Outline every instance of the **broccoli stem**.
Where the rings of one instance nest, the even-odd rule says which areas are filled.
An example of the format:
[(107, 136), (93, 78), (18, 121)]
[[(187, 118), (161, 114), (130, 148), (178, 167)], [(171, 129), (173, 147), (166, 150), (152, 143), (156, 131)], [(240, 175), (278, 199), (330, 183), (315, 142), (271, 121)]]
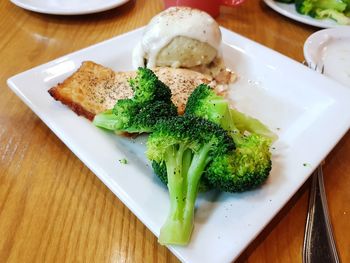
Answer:
[(209, 144), (204, 146), (195, 154), (181, 146), (177, 150), (175, 147), (171, 147), (167, 154), (166, 162), (168, 178), (168, 185), (170, 201), (170, 211), (167, 219), (160, 232), (159, 242), (164, 245), (170, 244), (185, 245), (189, 243), (194, 224), (194, 214), (195, 202), (197, 197), (200, 179), (206, 166), (209, 161), (208, 154), (212, 145)]
[(168, 187), (170, 202), (170, 211), (167, 219), (165, 223), (162, 227), (160, 232), (159, 241), (162, 244), (178, 244), (180, 245), (185, 244), (188, 242), (192, 229), (191, 225), (186, 225), (187, 221), (183, 220), (183, 213), (185, 204), (184, 191), (185, 176), (183, 174), (183, 163), (184, 149), (180, 146), (178, 150), (174, 145), (167, 151), (166, 158), (166, 163), (168, 178)]
[(169, 149), (166, 159), (168, 159), (166, 163), (168, 178), (168, 187), (170, 199), (170, 214), (173, 219), (177, 220), (182, 218), (181, 211), (184, 203), (183, 199), (184, 195), (183, 191), (184, 177), (182, 173), (182, 166), (184, 149), (180, 146), (178, 150), (174, 146)]
[(187, 189), (186, 196), (186, 203), (193, 203), (194, 205), (198, 192), (198, 190), (199, 182), (206, 166), (211, 158), (208, 158), (208, 154), (212, 145), (211, 144), (207, 144), (202, 147), (200, 151), (196, 154), (194, 154), (190, 167), (189, 167), (187, 179), (188, 179)]
[(104, 112), (96, 115), (93, 121), (93, 124), (98, 127), (103, 128), (110, 130), (116, 130), (119, 126), (120, 121), (119, 121), (117, 117), (113, 112), (112, 110), (108, 110)]
[(212, 108), (208, 111), (208, 115), (210, 116), (205, 116), (206, 118), (215, 121), (213, 122), (220, 124), (218, 123), (222, 122), (223, 117), (227, 117), (224, 115), (228, 115), (226, 113), (228, 110), (228, 104), (227, 100), (217, 98), (219, 99), (213, 99), (209, 100), (210, 105), (212, 105)]

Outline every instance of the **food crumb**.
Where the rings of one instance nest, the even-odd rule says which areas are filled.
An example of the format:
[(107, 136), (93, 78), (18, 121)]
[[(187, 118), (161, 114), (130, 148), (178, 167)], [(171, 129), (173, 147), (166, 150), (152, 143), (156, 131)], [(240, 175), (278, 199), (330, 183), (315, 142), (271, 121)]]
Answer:
[(122, 159), (121, 160), (120, 158), (119, 163), (123, 164), (127, 164), (128, 162), (128, 160), (124, 158)]
[(305, 167), (310, 166), (310, 164), (308, 163), (303, 163), (304, 168)]

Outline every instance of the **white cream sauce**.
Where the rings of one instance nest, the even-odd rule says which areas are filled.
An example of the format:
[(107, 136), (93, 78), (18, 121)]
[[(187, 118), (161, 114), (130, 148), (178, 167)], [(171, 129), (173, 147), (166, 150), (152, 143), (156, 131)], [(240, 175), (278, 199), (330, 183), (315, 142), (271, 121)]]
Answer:
[(157, 56), (161, 49), (171, 42), (171, 40), (177, 36), (183, 36), (198, 40), (199, 41), (207, 43), (218, 50), (221, 43), (221, 33), (218, 25), (212, 17), (206, 13), (198, 10), (184, 7), (172, 7), (160, 13), (152, 19), (145, 29), (141, 43), (135, 47), (133, 54), (133, 65), (136, 67), (144, 66), (144, 60), (147, 56), (147, 67), (152, 68), (156, 66), (156, 62)]
[(330, 38), (327, 44), (323, 47), (321, 56), (324, 67), (324, 74), (336, 80), (346, 86), (350, 87), (350, 38)]

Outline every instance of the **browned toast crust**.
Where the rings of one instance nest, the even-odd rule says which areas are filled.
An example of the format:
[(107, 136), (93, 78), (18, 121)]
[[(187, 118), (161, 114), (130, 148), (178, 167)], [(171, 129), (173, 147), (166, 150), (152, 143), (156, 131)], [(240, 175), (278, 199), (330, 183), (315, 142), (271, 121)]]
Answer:
[(92, 121), (95, 115), (95, 114), (87, 110), (81, 105), (77, 102), (74, 102), (71, 98), (63, 96), (64, 95), (60, 94), (60, 85), (62, 85), (63, 84), (58, 84), (57, 86), (48, 90), (49, 93), (52, 97), (66, 105), (76, 113), (77, 115), (82, 116)]

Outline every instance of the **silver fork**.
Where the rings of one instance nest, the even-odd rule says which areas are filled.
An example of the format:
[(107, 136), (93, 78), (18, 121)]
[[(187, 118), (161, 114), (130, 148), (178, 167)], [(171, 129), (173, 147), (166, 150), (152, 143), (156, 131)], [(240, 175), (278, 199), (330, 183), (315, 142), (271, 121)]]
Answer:
[[(312, 180), (309, 197), (309, 203), (305, 231), (303, 250), (303, 263), (320, 263), (324, 262), (329, 263), (340, 263), (333, 235), (329, 215), (323, 177), (322, 164), (317, 168), (312, 175)], [(304, 64), (322, 74), (324, 73), (324, 66), (318, 67), (317, 65), (313, 66), (304, 62)]]

